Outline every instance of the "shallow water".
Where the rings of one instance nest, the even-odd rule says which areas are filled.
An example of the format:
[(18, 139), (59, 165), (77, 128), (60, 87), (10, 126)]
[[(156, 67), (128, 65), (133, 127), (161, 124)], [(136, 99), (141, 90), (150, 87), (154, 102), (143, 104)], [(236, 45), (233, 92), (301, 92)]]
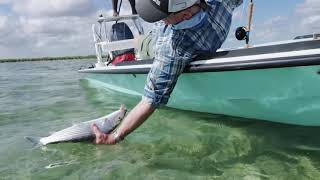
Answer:
[(0, 64), (0, 179), (131, 179), (242, 179), (246, 180), (257, 179), (298, 179), (320, 179), (320, 154), (319, 127), (306, 127), (287, 125), (216, 115), (183, 111), (169, 108), (160, 109), (140, 128), (118, 145), (114, 146), (96, 146), (88, 142), (54, 144), (41, 148), (33, 149), (31, 144), (25, 140), (23, 136), (45, 136), (55, 131), (69, 126), (74, 123), (96, 118), (114, 111), (123, 103), (130, 109), (135, 105), (139, 99), (120, 95), (115, 92), (90, 86), (83, 74), (78, 74), (77, 71), (81, 66), (95, 62), (89, 60), (85, 61), (61, 61), (8, 63)]

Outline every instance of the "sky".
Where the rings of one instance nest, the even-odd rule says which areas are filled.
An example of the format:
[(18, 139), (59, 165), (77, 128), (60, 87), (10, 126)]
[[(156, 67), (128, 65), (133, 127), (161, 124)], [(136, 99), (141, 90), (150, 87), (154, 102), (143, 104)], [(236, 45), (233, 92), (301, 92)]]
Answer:
[[(5, 58), (37, 57), (52, 56), (63, 56), (86, 55), (95, 54), (93, 39), (91, 29), (92, 24), (96, 23), (97, 17), (101, 14), (108, 15), (112, 15), (111, 4), (111, 0), (0, 0), (0, 59)], [(254, 0), (255, 5), (251, 38), (251, 44), (257, 44), (292, 39), (296, 36), (313, 33), (320, 33), (320, 0)], [(236, 27), (247, 25), (247, 2), (245, 5), (238, 8), (234, 13), (232, 26), (229, 35), (222, 48), (230, 48), (243, 46), (245, 42), (240, 42), (235, 39), (234, 34)], [(130, 14), (131, 12), (128, 0), (124, 0), (121, 14)], [(150, 28), (150, 23), (146, 25)]]

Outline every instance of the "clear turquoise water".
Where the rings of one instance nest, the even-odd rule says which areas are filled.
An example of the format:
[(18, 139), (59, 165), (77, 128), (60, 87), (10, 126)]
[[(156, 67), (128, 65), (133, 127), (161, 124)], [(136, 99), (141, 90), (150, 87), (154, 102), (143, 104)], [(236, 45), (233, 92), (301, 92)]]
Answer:
[(33, 149), (30, 143), (25, 140), (23, 136), (46, 136), (55, 131), (69, 126), (73, 123), (89, 120), (109, 113), (117, 109), (123, 102), (130, 110), (139, 99), (124, 96), (111, 91), (89, 86), (83, 75), (76, 72), (79, 68), (94, 61), (63, 61), (8, 63), (0, 64), (0, 179), (131, 179), (242, 179), (246, 180), (257, 179), (297, 179), (320, 179), (320, 128), (285, 125), (217, 115), (190, 112), (167, 108), (160, 109), (140, 128), (128, 137), (121, 144), (114, 146), (96, 146), (88, 142), (55, 144), (42, 148)]

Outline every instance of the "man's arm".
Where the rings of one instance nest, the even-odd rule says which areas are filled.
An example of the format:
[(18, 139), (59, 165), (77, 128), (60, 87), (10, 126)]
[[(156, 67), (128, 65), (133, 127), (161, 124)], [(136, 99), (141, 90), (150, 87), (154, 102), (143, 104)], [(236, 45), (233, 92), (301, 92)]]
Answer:
[[(130, 112), (122, 122), (116, 131), (117, 131), (119, 137), (118, 138), (122, 139), (127, 135), (129, 134), (142, 124), (155, 110), (155, 107), (154, 107), (150, 104), (144, 100), (141, 100)], [(92, 130), (96, 136), (95, 144), (100, 144), (110, 144), (108, 145), (116, 144), (116, 137), (115, 133), (109, 134), (105, 134), (101, 133), (97, 126), (94, 125), (90, 128), (92, 128)]]
[(130, 112), (123, 121), (120, 125), (117, 130), (120, 136), (120, 137), (124, 138), (125, 136), (129, 134), (142, 124), (155, 110), (155, 108), (150, 104), (144, 100), (141, 100)]

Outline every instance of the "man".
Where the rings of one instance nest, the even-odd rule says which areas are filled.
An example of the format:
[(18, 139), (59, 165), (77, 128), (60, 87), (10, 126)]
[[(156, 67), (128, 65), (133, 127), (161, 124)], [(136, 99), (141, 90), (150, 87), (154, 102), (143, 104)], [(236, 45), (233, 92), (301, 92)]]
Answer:
[[(119, 11), (121, 10), (118, 10), (118, 0), (112, 0), (113, 12), (113, 16), (119, 16)], [(135, 0), (129, 0), (129, 2), (131, 6), (132, 14), (137, 14), (137, 12), (135, 6)]]
[(188, 64), (197, 57), (215, 53), (217, 49), (221, 47), (227, 36), (230, 28), (232, 17), (232, 13), (235, 8), (242, 4), (242, 0), (206, 0), (206, 2), (198, 0), (161, 0), (138, 0), (136, 6), (138, 13), (142, 19), (148, 22), (156, 22), (154, 31), (156, 40), (154, 47), (154, 61), (148, 76), (144, 91), (144, 95), (141, 101), (137, 104), (120, 125), (112, 134), (105, 134), (100, 132), (97, 126), (92, 125), (92, 130), (96, 136), (95, 144), (115, 144), (120, 141), (143, 123), (160, 105), (164, 105), (168, 102), (170, 95), (174, 88), (178, 78)]

